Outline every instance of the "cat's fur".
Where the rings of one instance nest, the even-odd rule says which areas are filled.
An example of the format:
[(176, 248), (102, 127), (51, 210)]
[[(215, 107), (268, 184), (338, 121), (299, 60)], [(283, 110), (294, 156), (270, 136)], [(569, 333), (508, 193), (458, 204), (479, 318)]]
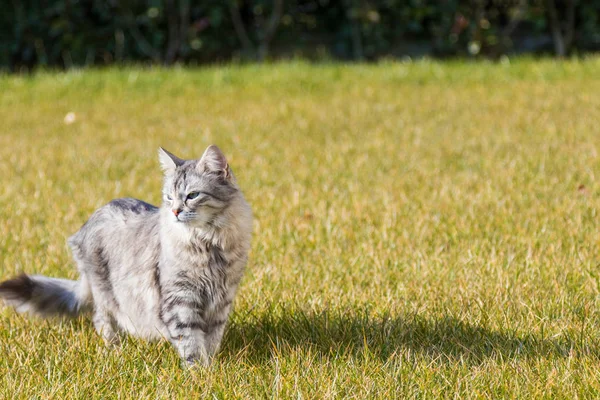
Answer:
[(19, 311), (45, 316), (58, 315), (75, 315), (86, 309), (93, 309), (93, 322), (96, 329), (107, 342), (116, 342), (118, 330), (150, 340), (165, 337), (175, 346), (184, 360), (189, 363), (209, 364), (220, 344), (235, 294), (246, 264), (252, 229), (252, 214), (221, 151), (215, 146), (209, 146), (200, 160), (182, 160), (164, 150), (159, 149), (159, 158), (164, 171), (163, 204), (158, 208), (139, 200), (128, 198), (114, 200), (97, 210), (83, 226), (69, 241), (80, 275), (77, 281), (39, 276), (22, 275), (0, 284), (0, 297)]

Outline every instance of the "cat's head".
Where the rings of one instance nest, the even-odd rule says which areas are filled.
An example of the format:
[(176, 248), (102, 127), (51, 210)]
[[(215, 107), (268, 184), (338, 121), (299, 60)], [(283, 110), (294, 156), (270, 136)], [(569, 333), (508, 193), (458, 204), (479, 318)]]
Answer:
[(239, 191), (236, 184), (235, 179), (224, 155), (217, 146), (211, 145), (206, 150), (201, 158), (197, 160), (184, 160), (179, 158), (162, 148), (159, 149), (159, 159), (165, 175), (163, 190), (163, 206), (169, 210), (168, 217), (173, 223), (180, 223), (187, 226), (200, 228), (211, 226), (238, 195)]

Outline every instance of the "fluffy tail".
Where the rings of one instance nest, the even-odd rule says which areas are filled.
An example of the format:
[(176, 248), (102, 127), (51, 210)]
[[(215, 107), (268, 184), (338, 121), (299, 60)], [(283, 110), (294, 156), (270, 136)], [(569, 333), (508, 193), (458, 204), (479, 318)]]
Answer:
[(84, 282), (57, 278), (51, 278), (43, 276), (30, 276), (23, 274), (22, 275), (0, 283), (0, 297), (6, 304), (15, 308), (17, 312), (23, 313), (26, 312), (43, 317), (47, 317), (57, 315), (76, 316), (87, 304), (87, 288)]

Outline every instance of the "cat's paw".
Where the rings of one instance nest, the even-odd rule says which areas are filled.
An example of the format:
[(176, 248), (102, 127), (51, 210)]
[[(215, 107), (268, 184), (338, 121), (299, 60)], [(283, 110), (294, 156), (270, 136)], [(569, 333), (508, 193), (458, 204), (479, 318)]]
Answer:
[(190, 356), (181, 361), (182, 367), (182, 368), (186, 369), (201, 368), (205, 368), (210, 366), (210, 361), (205, 357), (194, 356)]
[(123, 341), (123, 337), (115, 332), (113, 331), (102, 331), (102, 332), (101, 336), (106, 346), (111, 347), (120, 347)]

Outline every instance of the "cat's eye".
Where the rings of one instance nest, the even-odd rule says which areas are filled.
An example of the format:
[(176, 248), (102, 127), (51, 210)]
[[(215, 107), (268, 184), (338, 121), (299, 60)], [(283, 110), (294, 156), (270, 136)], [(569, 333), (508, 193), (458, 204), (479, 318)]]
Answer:
[(188, 199), (192, 200), (197, 198), (200, 194), (200, 192), (191, 192), (187, 195), (187, 199)]
[(166, 199), (170, 201), (172, 201), (173, 200), (171, 196), (168, 194), (166, 194)]

